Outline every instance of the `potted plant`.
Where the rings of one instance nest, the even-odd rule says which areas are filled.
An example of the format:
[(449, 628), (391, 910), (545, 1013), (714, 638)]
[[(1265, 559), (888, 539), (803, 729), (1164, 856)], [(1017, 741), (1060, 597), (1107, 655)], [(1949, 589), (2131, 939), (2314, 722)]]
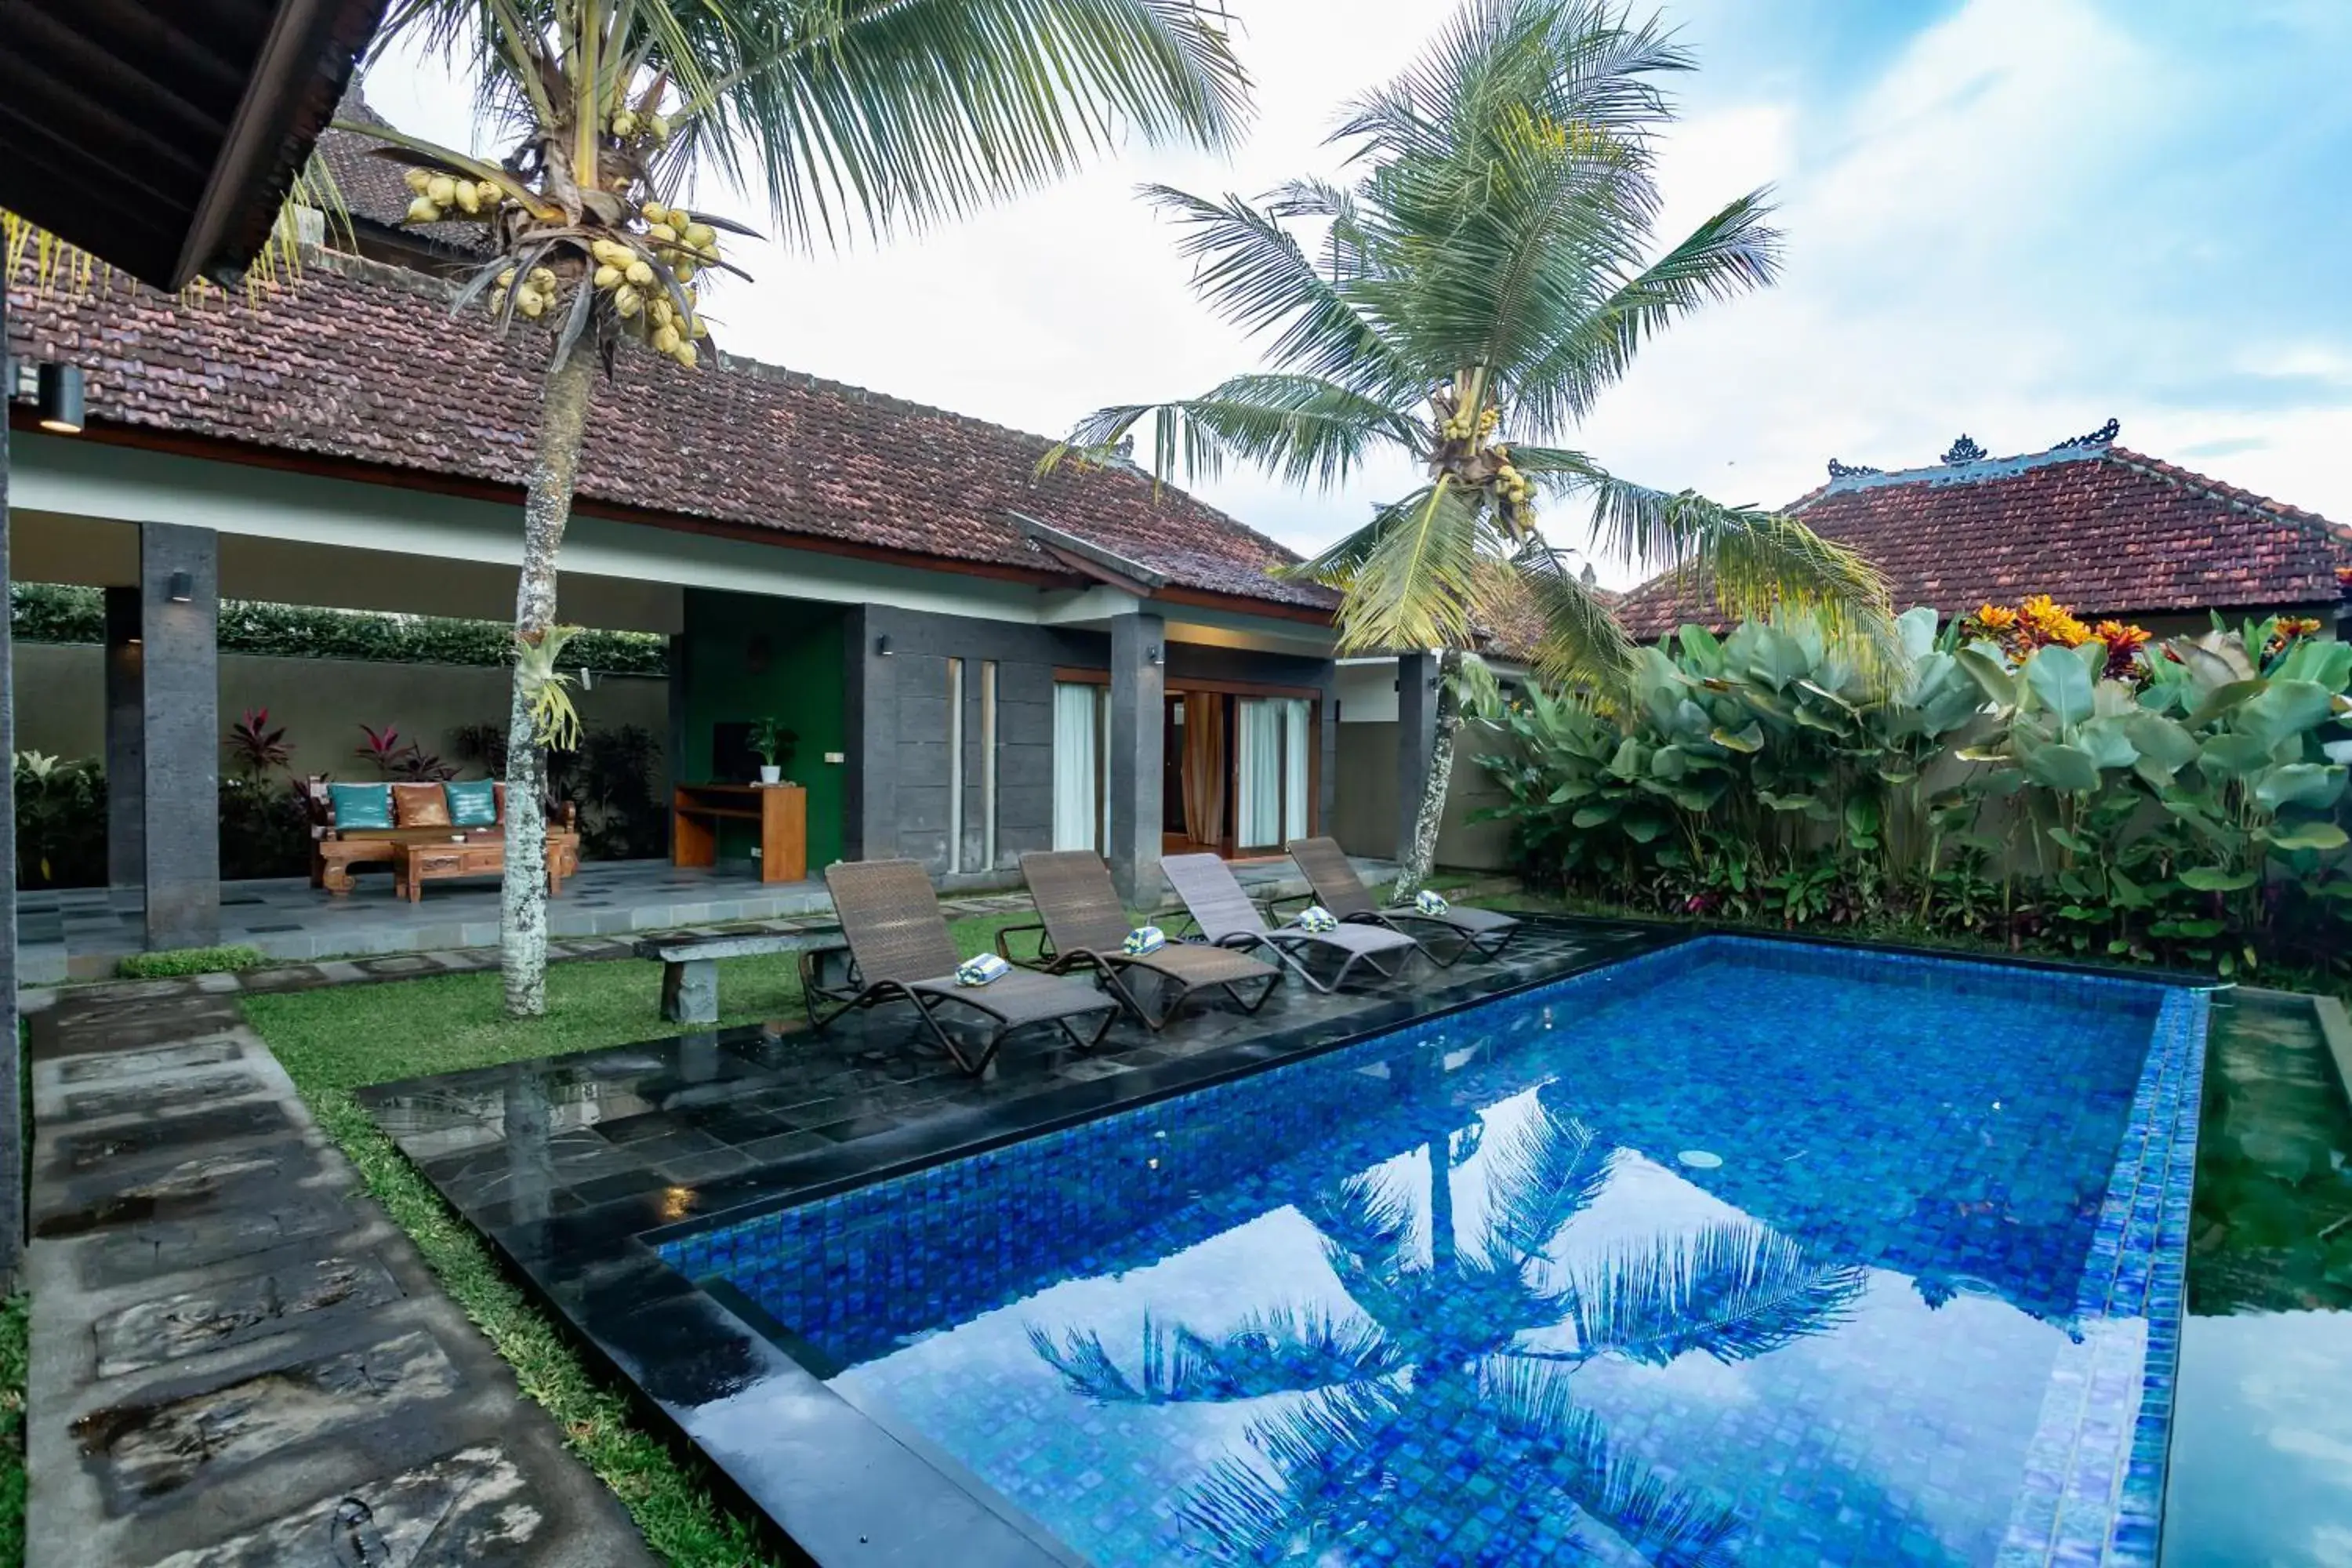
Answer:
[(796, 731), (782, 727), (773, 717), (763, 717), (751, 726), (748, 739), (749, 746), (761, 756), (760, 782), (764, 784), (774, 784), (780, 782), (782, 769), (792, 759), (798, 737)]

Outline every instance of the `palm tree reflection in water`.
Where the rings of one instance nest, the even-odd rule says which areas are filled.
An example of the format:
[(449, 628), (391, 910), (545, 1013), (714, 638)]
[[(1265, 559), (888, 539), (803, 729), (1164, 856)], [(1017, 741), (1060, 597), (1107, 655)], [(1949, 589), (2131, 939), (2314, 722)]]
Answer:
[[(1158, 1405), (1292, 1396), (1249, 1426), (1250, 1453), (1220, 1458), (1178, 1507), (1185, 1546), (1214, 1561), (1244, 1564), (1304, 1561), (1336, 1568), (1373, 1558), (1384, 1563), (1507, 1564), (1611, 1559), (1693, 1568), (1731, 1562), (1743, 1525), (1726, 1504), (1612, 1447), (1599, 1419), (1573, 1400), (1575, 1372), (1605, 1356), (1658, 1367), (1696, 1352), (1727, 1363), (1750, 1359), (1843, 1321), (1865, 1285), (1861, 1266), (1816, 1261), (1780, 1233), (1745, 1218), (1612, 1242), (1564, 1264), (1549, 1255), (1607, 1184), (1613, 1154), (1581, 1121), (1532, 1096), (1528, 1120), (1496, 1134), (1431, 1090), (1443, 1064), (1429, 1051), (1390, 1064), (1397, 1100), (1434, 1111), (1437, 1121), (1414, 1130), (1429, 1170), (1426, 1234), (1416, 1235), (1412, 1196), (1379, 1167), (1317, 1191), (1299, 1205), (1353, 1310), (1270, 1304), (1216, 1338), (1145, 1317), (1139, 1370), (1131, 1376), (1092, 1331), (1029, 1326), (1030, 1343), (1076, 1393), (1102, 1404)], [(1481, 1153), (1486, 1213), (1468, 1240), (1457, 1239), (1452, 1175)], [(1429, 1469), (1453, 1489), (1476, 1474), (1486, 1506), (1462, 1491), (1430, 1498)], [(1436, 1505), (1448, 1516), (1438, 1529), (1413, 1529), (1405, 1516)]]

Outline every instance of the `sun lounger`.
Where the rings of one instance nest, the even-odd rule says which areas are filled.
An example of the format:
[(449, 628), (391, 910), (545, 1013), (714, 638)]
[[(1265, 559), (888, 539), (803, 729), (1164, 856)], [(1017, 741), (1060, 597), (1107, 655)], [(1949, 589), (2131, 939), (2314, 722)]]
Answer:
[[(930, 1035), (961, 1069), (977, 1077), (986, 1071), (1009, 1034), (1026, 1026), (1052, 1021), (1081, 1048), (1097, 1046), (1118, 1014), (1119, 1001), (1078, 980), (1016, 970), (984, 986), (960, 985), (954, 978), (960, 961), (927, 873), (912, 860), (836, 863), (824, 873), (855, 971), (848, 985), (805, 991), (811, 1024), (821, 1030), (850, 1009), (898, 999), (913, 1003)], [(953, 1004), (967, 1007), (994, 1022), (977, 1058), (968, 1057), (940, 1022), (939, 1010)], [(1074, 1026), (1072, 1020), (1098, 1012), (1102, 1019), (1089, 1037)], [(837, 1004), (830, 1013), (819, 1016), (818, 997)]]
[[(1208, 943), (1239, 949), (1265, 947), (1313, 988), (1328, 994), (1339, 988), (1360, 963), (1384, 978), (1393, 978), (1419, 947), (1410, 936), (1377, 926), (1343, 924), (1329, 932), (1312, 932), (1295, 926), (1270, 927), (1242, 889), (1228, 865), (1213, 854), (1169, 856), (1160, 862), (1163, 871)], [(1337, 957), (1340, 963), (1328, 981), (1318, 978), (1303, 961), (1309, 952)]]
[(1425, 914), (1412, 906), (1380, 907), (1337, 841), (1327, 837), (1289, 841), (1286, 850), (1310, 885), (1317, 902), (1345, 921), (1381, 926), (1416, 938), (1434, 963), (1448, 968), (1471, 952), (1490, 961), (1497, 957), (1519, 930), (1520, 921), (1509, 916), (1477, 909), (1449, 909), (1444, 914)]
[[(1281, 981), (1283, 969), (1230, 949), (1172, 942), (1147, 954), (1128, 954), (1121, 948), (1130, 928), (1106, 864), (1091, 851), (1052, 851), (1024, 854), (1020, 864), (1041, 920), (1035, 925), (1010, 927), (997, 935), (998, 952), (1013, 960), (1008, 939), (1017, 932), (1037, 931), (1043, 934), (1034, 963), (1050, 974), (1088, 967), (1153, 1032), (1162, 1029), (1197, 988), (1221, 984), (1245, 1013), (1256, 1013)], [(1156, 1014), (1141, 1003), (1129, 984), (1139, 973), (1153, 977), (1153, 989), (1171, 994)], [(1253, 1000), (1243, 989), (1253, 982), (1264, 983)]]

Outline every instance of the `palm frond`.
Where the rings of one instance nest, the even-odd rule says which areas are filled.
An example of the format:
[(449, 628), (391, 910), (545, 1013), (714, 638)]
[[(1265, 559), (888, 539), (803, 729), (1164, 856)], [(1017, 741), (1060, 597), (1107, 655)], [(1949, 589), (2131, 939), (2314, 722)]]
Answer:
[(736, 27), (743, 37), (740, 58), (719, 72), (710, 162), (746, 188), (763, 189), (789, 237), (837, 239), (852, 217), (875, 233), (962, 216), (1000, 196), (1038, 186), (1071, 172), (1128, 132), (1152, 144), (1184, 142), (1213, 151), (1232, 144), (1247, 115), (1246, 80), (1218, 12), (1193, 0), (835, 0), (828, 5), (768, 5)]
[(1304, 1215), (1330, 1244), (1360, 1257), (1394, 1258), (1409, 1240), (1412, 1223), (1412, 1202), (1399, 1187), (1377, 1171), (1353, 1176), (1334, 1185), (1318, 1188), (1297, 1205)]
[(412, 36), (467, 69), (478, 85), (478, 117), (582, 164), (614, 110), (655, 109), (670, 94), (684, 124), (669, 153), (662, 194), (673, 194), (698, 164), (742, 188), (764, 193), (788, 240), (840, 240), (858, 227), (875, 235), (956, 216), (1066, 174), (1129, 132), (1150, 143), (1182, 142), (1214, 151), (1234, 142), (1248, 114), (1246, 77), (1231, 48), (1223, 14), (1195, 0), (768, 0), (718, 6), (706, 0), (407, 0), (391, 13), (378, 43)]
[(1595, 1415), (1574, 1405), (1570, 1370), (1552, 1363), (1493, 1357), (1479, 1366), (1479, 1408), (1509, 1446), (1503, 1456), (1525, 1493), (1561, 1495), (1630, 1548), (1637, 1560), (1664, 1568), (1726, 1568), (1736, 1560), (1745, 1524), (1729, 1505), (1707, 1492), (1677, 1482), (1654, 1469), (1637, 1456), (1612, 1447)]
[(1467, 646), (1479, 587), (1482, 502), (1443, 476), (1437, 482), (1380, 511), (1371, 524), (1292, 572), (1339, 588), (1345, 595), (1338, 619), (1338, 647), (1343, 653)]
[(1778, 277), (1780, 234), (1767, 222), (1771, 209), (1760, 190), (1730, 203), (1676, 246), (1602, 299), (1586, 318), (1514, 374), (1514, 406), (1534, 429), (1565, 428), (1588, 416), (1602, 392), (1622, 377), (1643, 343), (1702, 304), (1769, 286)]
[(1055, 1369), (1071, 1391), (1101, 1403), (1153, 1404), (1242, 1401), (1274, 1394), (1298, 1394), (1390, 1376), (1408, 1364), (1402, 1352), (1376, 1323), (1363, 1319), (1341, 1320), (1312, 1309), (1279, 1308), (1253, 1313), (1229, 1332), (1213, 1341), (1180, 1323), (1171, 1330), (1145, 1318), (1139, 1373), (1131, 1379), (1092, 1331), (1066, 1330), (1058, 1344), (1047, 1329), (1032, 1323), (1026, 1332), (1034, 1352)]
[(1160, 482), (1217, 477), (1228, 458), (1245, 461), (1292, 484), (1328, 489), (1358, 471), (1371, 450), (1381, 444), (1412, 447), (1419, 432), (1379, 403), (1330, 383), (1304, 375), (1245, 374), (1228, 381), (1199, 398), (1164, 405), (1120, 405), (1099, 410), (1077, 423), (1069, 438), (1040, 459), (1040, 471), (1050, 471), (1072, 453), (1098, 459), (1147, 419), (1151, 423), (1153, 472)]
[[(1193, 288), (1218, 313), (1250, 335), (1273, 332), (1266, 361), (1279, 370), (1330, 382), (1392, 406), (1415, 395), (1427, 375), (1401, 356), (1342, 281), (1319, 272), (1278, 217), (1231, 195), (1220, 203), (1163, 185), (1146, 185), (1143, 195), (1183, 226), (1178, 252), (1195, 263)], [(1296, 186), (1277, 195), (1295, 200)]]
[(1610, 605), (1570, 566), (1566, 552), (1550, 548), (1539, 536), (1530, 536), (1509, 558), (1512, 586), (1528, 596), (1543, 626), (1533, 660), (1538, 673), (1547, 683), (1561, 688), (1580, 686), (1605, 691), (1620, 687), (1633, 667), (1634, 649)]
[(1538, 1101), (1533, 1113), (1499, 1138), (1485, 1141), (1486, 1213), (1479, 1253), (1496, 1266), (1522, 1267), (1537, 1258), (1599, 1194), (1607, 1183), (1611, 1155), (1590, 1127)]
[(1764, 618), (1782, 609), (1809, 612), (1830, 637), (1849, 647), (1865, 667), (1882, 673), (1901, 668), (1904, 658), (1885, 584), (1876, 570), (1858, 554), (1821, 536), (1793, 518), (1748, 507), (1724, 505), (1688, 490), (1670, 494), (1613, 478), (1580, 452), (1514, 445), (1513, 460), (1538, 483), (1590, 497), (1595, 552), (1607, 552), (1706, 582), (1725, 613), (1732, 618)]
[(1218, 1460), (1179, 1504), (1178, 1516), (1186, 1547), (1211, 1561), (1229, 1564), (1267, 1564), (1295, 1559), (1302, 1547), (1342, 1542), (1383, 1510), (1390, 1489), (1381, 1484), (1382, 1457), (1405, 1407), (1402, 1395), (1383, 1384), (1326, 1391), (1254, 1423), (1248, 1438), (1260, 1461), (1231, 1457)]
[(1753, 1222), (1724, 1222), (1649, 1246), (1619, 1246), (1571, 1270), (1569, 1290), (1580, 1355), (1616, 1354), (1645, 1364), (1663, 1365), (1695, 1351), (1725, 1362), (1749, 1359), (1825, 1330), (1845, 1320), (1865, 1286), (1865, 1272), (1860, 1266), (1816, 1260), (1781, 1234)]

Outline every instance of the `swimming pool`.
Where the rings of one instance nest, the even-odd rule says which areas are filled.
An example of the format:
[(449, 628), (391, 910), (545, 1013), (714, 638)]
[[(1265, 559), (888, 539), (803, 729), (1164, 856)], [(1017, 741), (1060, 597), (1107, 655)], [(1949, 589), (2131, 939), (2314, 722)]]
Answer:
[(735, 1301), (832, 1390), (1063, 1560), (1088, 1563), (1939, 1563), (2152, 1561), (2170, 1399), (2205, 1011), (2201, 994), (2128, 980), (1711, 937), (1648, 954), (1317, 1058), (831, 1197), (662, 1241), (663, 1258)]

